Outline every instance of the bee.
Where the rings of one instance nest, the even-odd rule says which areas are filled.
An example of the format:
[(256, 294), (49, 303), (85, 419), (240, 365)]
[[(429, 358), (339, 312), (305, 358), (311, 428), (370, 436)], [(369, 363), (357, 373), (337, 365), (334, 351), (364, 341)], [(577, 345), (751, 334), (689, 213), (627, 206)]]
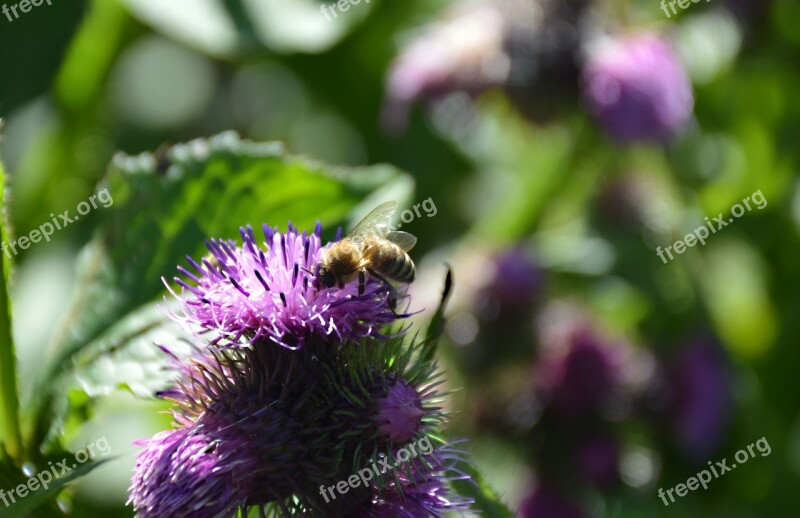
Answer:
[(416, 269), (413, 262), (407, 253), (413, 248), (417, 241), (416, 237), (406, 232), (390, 230), (390, 221), (396, 210), (398, 204), (394, 201), (389, 201), (378, 206), (360, 221), (344, 238), (330, 246), (324, 253), (317, 267), (317, 281), (323, 287), (344, 286), (358, 277), (359, 281), (359, 294), (363, 294), (367, 273), (385, 283), (390, 289), (390, 304), (393, 308), (397, 297), (389, 281), (408, 283), (414, 281)]

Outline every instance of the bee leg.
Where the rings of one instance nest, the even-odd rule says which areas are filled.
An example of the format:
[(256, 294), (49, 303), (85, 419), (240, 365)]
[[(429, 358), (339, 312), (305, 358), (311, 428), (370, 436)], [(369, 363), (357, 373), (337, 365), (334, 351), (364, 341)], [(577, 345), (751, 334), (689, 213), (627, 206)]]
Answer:
[(365, 290), (366, 278), (366, 273), (365, 269), (362, 268), (359, 272), (359, 285), (358, 292), (359, 296), (363, 294)]
[(392, 312), (397, 316), (399, 316), (395, 311), (397, 304), (398, 297), (396, 288), (383, 276), (372, 270), (369, 270), (369, 273), (376, 278), (383, 282), (388, 290), (387, 303)]
[(395, 316), (400, 316), (396, 313), (397, 299), (398, 299), (396, 290), (393, 286), (389, 285), (390, 290), (387, 299), (387, 303), (389, 307)]

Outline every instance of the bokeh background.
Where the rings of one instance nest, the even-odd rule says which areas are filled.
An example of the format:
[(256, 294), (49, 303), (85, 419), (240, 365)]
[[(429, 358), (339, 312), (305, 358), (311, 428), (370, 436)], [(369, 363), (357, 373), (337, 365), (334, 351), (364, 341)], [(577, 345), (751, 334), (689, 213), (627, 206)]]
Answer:
[[(391, 194), (406, 208), (429, 199), (437, 209), (403, 226), (420, 238), (413, 254), (420, 273), (411, 291), (417, 308), (434, 308), (447, 262), (456, 280), (441, 352), (451, 388), (452, 433), (465, 436), (477, 466), (510, 509), (523, 517), (794, 516), (800, 508), (800, 289), (800, 183), (798, 179), (800, 123), (800, 4), (793, 0), (711, 0), (666, 13), (655, 0), (362, 1), (328, 21), (315, 0), (53, 0), (11, 22), (0, 16), (0, 110), (9, 217), (15, 236), (22, 236), (106, 186), (115, 201), (15, 257), (12, 296), (23, 437), (39, 463), (106, 436), (115, 457), (33, 512), (41, 516), (131, 516), (125, 504), (136, 448), (131, 443), (170, 426), (165, 405), (145, 396), (163, 380), (151, 327), (122, 341), (95, 334), (96, 344), (81, 350), (76, 311), (101, 311), (130, 286), (141, 287), (124, 307), (152, 319), (163, 288), (159, 277), (174, 275), (174, 263), (136, 264), (108, 281), (120, 292), (81, 290), (92, 246), (112, 240), (118, 268), (133, 249), (155, 254), (174, 237), (177, 213), (199, 222), (179, 240), (183, 253), (198, 252), (206, 229), (233, 238), (246, 223), (348, 225), (360, 210)], [(322, 186), (291, 177), (263, 184), (228, 160), (229, 171), (184, 191), (147, 195), (151, 180), (122, 182), (114, 170), (147, 171), (168, 183), (176, 151), (169, 146), (231, 130), (251, 141), (283, 141), (286, 152), (313, 160), (323, 170), (388, 164), (394, 168), (363, 169), (359, 185)], [(664, 265), (655, 253), (757, 191), (769, 202)], [(665, 508), (657, 495), (763, 437), (772, 449)], [(21, 476), (4, 467), (4, 488)]]

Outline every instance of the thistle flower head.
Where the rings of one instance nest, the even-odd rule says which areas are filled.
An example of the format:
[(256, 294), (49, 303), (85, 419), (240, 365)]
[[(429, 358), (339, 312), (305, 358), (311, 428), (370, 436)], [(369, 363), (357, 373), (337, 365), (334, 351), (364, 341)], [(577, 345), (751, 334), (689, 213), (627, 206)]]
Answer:
[(685, 70), (668, 44), (657, 36), (649, 34), (640, 35), (609, 41), (604, 41), (593, 48), (583, 72), (583, 90), (588, 106), (611, 137), (622, 143), (640, 140), (664, 140), (677, 134), (690, 121), (694, 102), (691, 84)]
[(130, 501), (139, 517), (182, 516), (232, 517), (255, 508), (268, 513), (299, 516), (353, 516), (357, 509), (378, 513), (381, 509), (397, 516), (440, 516), (443, 511), (460, 509), (466, 503), (448, 498), (446, 484), (450, 479), (449, 452), (398, 471), (333, 502), (323, 501), (319, 489), (347, 480), (375, 454), (427, 433), (445, 419), (438, 404), (436, 363), (426, 349), (432, 342), (406, 342), (403, 332), (383, 330), (398, 317), (388, 303), (390, 288), (382, 281), (370, 279), (361, 294), (356, 284), (323, 289), (313, 281), (322, 252), (319, 226), (311, 236), (290, 227), (286, 234), (264, 227), (265, 243), (259, 247), (250, 228), (242, 229), (242, 246), (229, 241), (210, 240), (207, 244), (213, 256), (199, 263), (188, 259), (195, 272), (179, 268), (192, 284), (180, 278), (183, 323), (206, 332), (195, 333), (194, 353), (182, 358), (163, 345), (161, 349), (171, 355), (176, 384), (157, 394), (176, 403), (173, 413), (176, 428), (142, 442), (130, 491)]
[[(175, 401), (179, 406), (173, 411), (178, 429), (163, 432), (138, 443), (145, 448), (138, 454), (129, 502), (141, 517), (181, 516), (196, 512), (198, 516), (226, 516), (248, 505), (261, 505), (286, 498), (298, 485), (297, 479), (304, 470), (304, 458), (309, 450), (305, 443), (317, 432), (312, 422), (298, 419), (302, 412), (291, 415), (277, 389), (285, 378), (278, 378), (268, 369), (263, 352), (251, 349), (244, 352), (224, 351), (208, 356), (194, 358), (183, 366), (183, 374), (178, 386), (161, 394)], [(294, 386), (286, 385), (286, 393), (291, 394)], [(275, 354), (280, 355), (281, 349), (274, 346)]]
[(375, 418), (379, 433), (396, 443), (401, 444), (406, 442), (416, 435), (420, 429), (422, 418), (425, 414), (421, 398), (416, 389), (401, 378), (388, 388), (387, 395), (376, 402), (377, 412)]
[(387, 302), (389, 290), (384, 282), (369, 278), (361, 295), (357, 281), (340, 288), (321, 288), (316, 285), (314, 275), (324, 250), (321, 244), (321, 228), (318, 224), (313, 234), (300, 233), (290, 225), (288, 232), (282, 233), (263, 225), (265, 242), (259, 246), (250, 226), (240, 229), (243, 244), (239, 247), (232, 241), (210, 239), (206, 243), (212, 259), (204, 259), (199, 263), (191, 258), (187, 259), (194, 272), (182, 267), (177, 268), (190, 282), (175, 276), (175, 280), (184, 290), (175, 296), (182, 302), (183, 316), (172, 315), (178, 321), (214, 334), (210, 345), (218, 343), (237, 345), (252, 344), (263, 338), (288, 348), (300, 348), (310, 335), (322, 336), (345, 344), (370, 336), (379, 336), (382, 327), (398, 318)]

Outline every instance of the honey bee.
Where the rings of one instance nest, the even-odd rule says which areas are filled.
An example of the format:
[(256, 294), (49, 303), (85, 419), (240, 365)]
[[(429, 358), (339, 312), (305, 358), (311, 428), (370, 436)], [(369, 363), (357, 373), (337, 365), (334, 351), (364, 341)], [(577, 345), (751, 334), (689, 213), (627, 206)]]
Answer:
[(416, 237), (406, 232), (390, 230), (390, 221), (396, 210), (397, 204), (394, 200), (381, 204), (366, 216), (341, 240), (330, 246), (324, 253), (317, 267), (317, 281), (323, 288), (336, 286), (342, 288), (357, 277), (359, 278), (359, 294), (363, 294), (367, 273), (387, 284), (391, 290), (390, 297), (390, 305), (394, 305), (396, 298), (395, 292), (389, 281), (409, 283), (415, 279), (415, 265), (407, 253), (413, 248), (417, 241)]

